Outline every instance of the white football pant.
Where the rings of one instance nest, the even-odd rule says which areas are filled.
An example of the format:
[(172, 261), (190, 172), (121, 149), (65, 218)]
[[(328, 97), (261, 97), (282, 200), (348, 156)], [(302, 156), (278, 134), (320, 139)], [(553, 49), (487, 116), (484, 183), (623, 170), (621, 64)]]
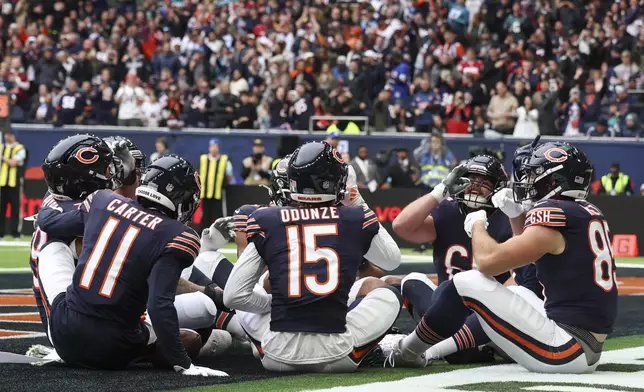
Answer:
[(548, 317), (536, 301), (527, 299), (476, 270), (457, 273), (452, 280), (464, 303), (476, 313), (483, 329), (494, 344), (509, 356), (530, 371), (544, 373), (588, 373), (594, 371), (599, 362), (588, 364), (586, 356), (580, 343)]
[[(366, 354), (375, 346), (394, 323), (400, 310), (400, 302), (397, 295), (388, 288), (377, 288), (365, 296), (359, 304), (348, 312), (346, 319), (346, 332), (338, 334), (274, 332), (270, 330), (271, 313), (257, 314), (237, 311), (242, 326), (259, 351), (264, 368), (270, 371), (285, 372), (297, 371), (316, 372), (350, 372), (355, 371)], [(264, 290), (257, 285), (254, 290)], [(361, 285), (362, 281), (355, 282)]]

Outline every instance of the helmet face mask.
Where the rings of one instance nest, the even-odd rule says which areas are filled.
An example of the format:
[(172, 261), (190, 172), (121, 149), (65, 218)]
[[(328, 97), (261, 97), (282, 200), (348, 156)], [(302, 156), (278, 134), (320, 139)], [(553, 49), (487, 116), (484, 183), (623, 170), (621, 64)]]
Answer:
[(291, 201), (289, 195), (290, 193), (288, 177), (288, 165), (291, 155), (287, 155), (276, 164), (272, 171), (269, 186), (263, 186), (268, 190), (270, 201), (270, 205), (279, 207), (288, 206)]
[(583, 152), (570, 144), (561, 142), (548, 142), (537, 147), (529, 158), (522, 163), (516, 172), (518, 179), (513, 185), (515, 201), (519, 203), (528, 204), (555, 197), (565, 197), (573, 199), (586, 199), (592, 176), (592, 166)]
[[(111, 137), (107, 137), (103, 139), (111, 148), (116, 142), (125, 141), (128, 149), (135, 161), (135, 170), (134, 174), (127, 178), (123, 178), (121, 184), (115, 187), (116, 190), (124, 185), (133, 185), (137, 183), (137, 179), (139, 182), (145, 170), (145, 163), (146, 155), (141, 151), (137, 145), (128, 138), (120, 136), (115, 136)], [(116, 156), (115, 157), (115, 161), (120, 161)]]
[(470, 209), (475, 210), (486, 208), (492, 209), (495, 208), (491, 202), (492, 196), (501, 189), (506, 187), (508, 178), (502, 165), (497, 159), (491, 156), (484, 155), (480, 155), (474, 157), (467, 161), (468, 175), (471, 184), (460, 193), (453, 196), (462, 205)]

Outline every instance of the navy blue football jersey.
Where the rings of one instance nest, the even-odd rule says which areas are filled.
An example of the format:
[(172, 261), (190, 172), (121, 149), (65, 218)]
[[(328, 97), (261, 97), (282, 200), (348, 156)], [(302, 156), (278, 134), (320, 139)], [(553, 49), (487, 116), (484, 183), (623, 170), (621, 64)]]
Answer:
[[(36, 221), (31, 241), (30, 260), (30, 265), (33, 277), (33, 287), (36, 303), (44, 326), (47, 328), (47, 315), (41, 294), (39, 281), (38, 268), (38, 258), (39, 252), (43, 245), (48, 242), (56, 240), (61, 241), (67, 244), (71, 244), (75, 237), (61, 237), (49, 236), (47, 233), (40, 229)], [(67, 199), (65, 200), (55, 199), (53, 195), (46, 191), (41, 203), (40, 209), (51, 207), (59, 207), (65, 212), (76, 210), (82, 201)]]
[(543, 299), (543, 287), (537, 278), (536, 267), (534, 263), (533, 263), (512, 270), (514, 279), (517, 285), (527, 288), (533, 292), (541, 299)]
[[(472, 246), (471, 241), (464, 229), (465, 214), (460, 209), (457, 201), (451, 198), (443, 201), (431, 212), (434, 222), (436, 233), (436, 238), (433, 243), (433, 258), (439, 284), (452, 278), (458, 272), (471, 270), (473, 265), (472, 258)], [(487, 231), (497, 242), (501, 243), (512, 237), (512, 231), (509, 220), (500, 210), (496, 210), (487, 217), (489, 225)], [(505, 273), (496, 277), (502, 284), (510, 277), (509, 273)]]
[(370, 247), (372, 239), (379, 231), (378, 219), (373, 210), (343, 206), (310, 208), (274, 207), (257, 209), (248, 219), (247, 234), (249, 241), (255, 245), (259, 254), (268, 266), (272, 296), (271, 331), (286, 332), (341, 333), (346, 332), (347, 299), (350, 289), (355, 281), (360, 263)]
[(234, 230), (241, 232), (246, 232), (247, 223), (249, 216), (253, 213), (258, 209), (264, 207), (257, 204), (248, 204), (240, 207), (234, 211), (233, 219), (234, 225)]
[(175, 220), (167, 217), (153, 210), (145, 209), (133, 200), (116, 194), (110, 191), (99, 191), (90, 195), (80, 206), (84, 221), (83, 248), (74, 274), (73, 283), (67, 291), (67, 301), (69, 308), (78, 312), (127, 327), (136, 326), (146, 309), (148, 298), (148, 278), (154, 263), (162, 257), (170, 256), (184, 268), (192, 264), (200, 249), (200, 240), (195, 231)]
[(537, 276), (544, 288), (545, 306), (548, 317), (555, 321), (574, 326), (596, 333), (611, 333), (616, 316), (618, 292), (616, 278), (616, 268), (613, 255), (608, 223), (602, 212), (588, 201), (546, 200), (536, 204), (526, 215), (525, 228), (536, 225), (548, 227), (560, 232), (567, 243), (564, 252), (558, 255), (547, 254), (536, 262)]

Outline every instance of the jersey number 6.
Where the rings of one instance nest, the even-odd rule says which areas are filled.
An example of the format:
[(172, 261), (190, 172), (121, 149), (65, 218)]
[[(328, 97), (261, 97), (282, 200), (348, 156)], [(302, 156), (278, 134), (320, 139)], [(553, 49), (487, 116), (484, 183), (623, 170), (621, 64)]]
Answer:
[(317, 247), (317, 236), (338, 236), (338, 224), (319, 224), (317, 225), (294, 225), (286, 227), (286, 239), (288, 247), (288, 297), (295, 298), (302, 296), (301, 282), (302, 278), (302, 264), (316, 264), (322, 261), (326, 262), (327, 274), (326, 282), (319, 282), (317, 274), (304, 274), (303, 278), (305, 286), (311, 294), (318, 296), (326, 296), (332, 294), (338, 287), (340, 278), (339, 257), (335, 250), (327, 247)]

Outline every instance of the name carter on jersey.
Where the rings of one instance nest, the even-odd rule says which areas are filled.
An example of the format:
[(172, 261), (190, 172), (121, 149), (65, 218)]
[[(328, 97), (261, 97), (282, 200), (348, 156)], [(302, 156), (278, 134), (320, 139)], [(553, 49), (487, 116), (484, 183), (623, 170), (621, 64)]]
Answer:
[[(163, 219), (130, 206), (119, 199), (114, 199), (107, 205), (106, 209), (127, 219), (144, 226), (152, 230), (156, 229), (157, 225), (164, 221)], [(134, 214), (138, 214), (135, 217)]]

